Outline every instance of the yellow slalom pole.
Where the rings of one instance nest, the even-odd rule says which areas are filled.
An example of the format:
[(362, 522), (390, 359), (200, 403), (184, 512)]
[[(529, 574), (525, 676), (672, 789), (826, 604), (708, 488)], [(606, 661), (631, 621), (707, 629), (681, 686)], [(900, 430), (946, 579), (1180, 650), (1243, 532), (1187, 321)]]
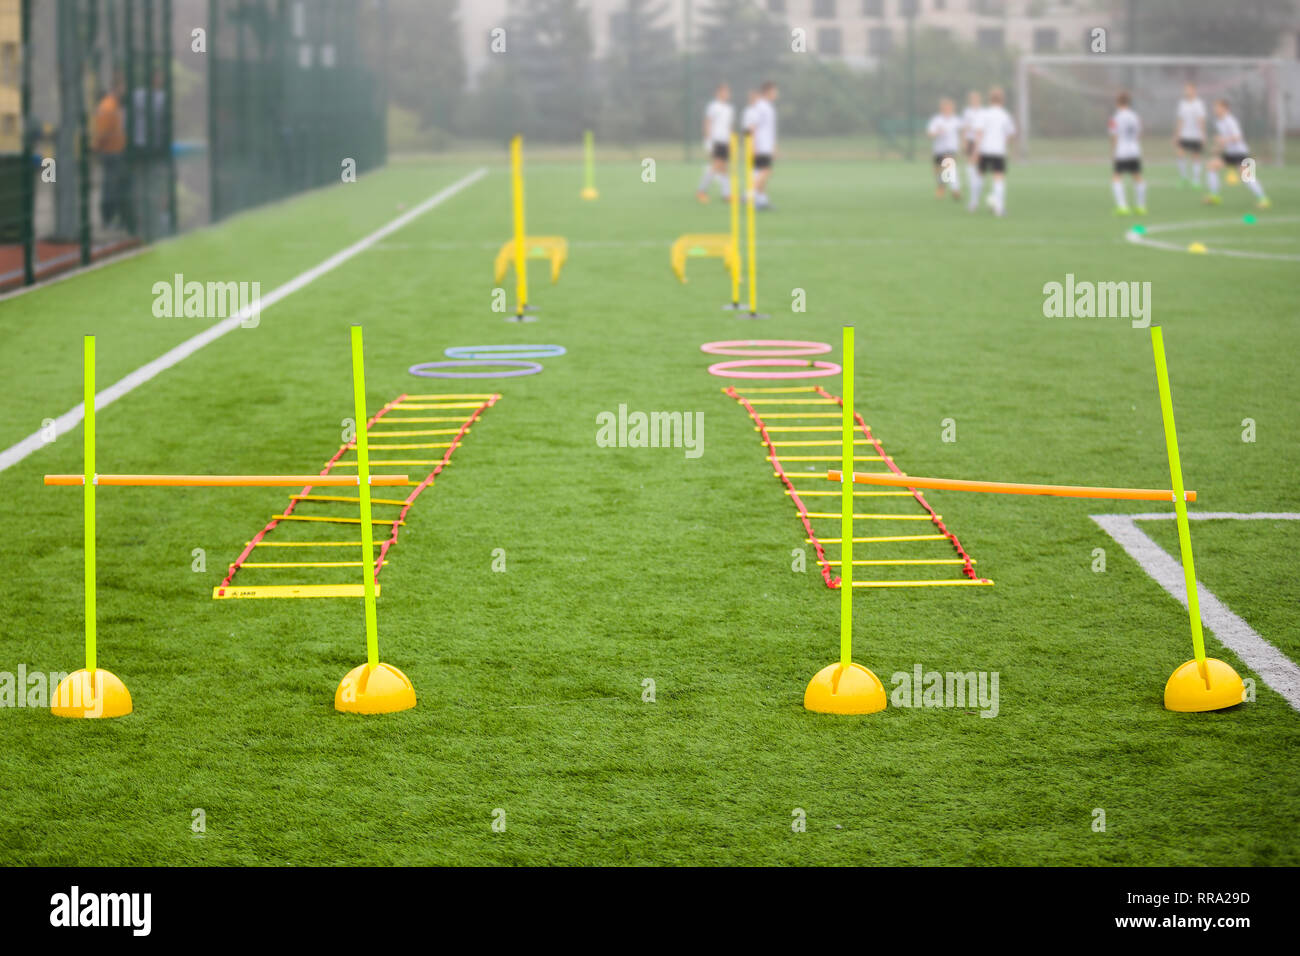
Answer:
[(585, 200), (595, 200), (599, 195), (595, 185), (594, 156), (594, 148), (593, 133), (590, 129), (584, 132), (584, 164), (585, 168), (584, 187), (580, 197)]
[(523, 177), (522, 168), (522, 135), (516, 135), (511, 141), (510, 151), (511, 163), (514, 238), (514, 252), (517, 286), (517, 316), (522, 319), (527, 306), (527, 275), (526, 232)]
[(841, 620), (841, 666), (848, 667), (852, 661), (852, 597), (853, 553), (853, 483), (852, 476), (854, 444), (854, 326), (844, 326), (842, 350), (842, 470), (847, 479), (841, 481), (841, 584), (840, 588)]
[(743, 161), (739, 154), (737, 136), (734, 132), (730, 134), (729, 147), (729, 180), (731, 197), (730, 204), (730, 229), (732, 246), (736, 256), (733, 269), (731, 270), (732, 308), (739, 309), (740, 279), (740, 244), (739, 207), (740, 201), (738, 168)]
[(750, 317), (757, 317), (757, 278), (754, 195), (753, 150), (753, 135), (747, 131), (745, 135), (744, 164), (745, 168), (744, 172), (746, 196), (748, 286)]
[(96, 391), (95, 372), (96, 356), (94, 335), (85, 335), (84, 340), (84, 501), (84, 558), (86, 670), (90, 673), (92, 681), (97, 665), (96, 630), (96, 570), (95, 451), (95, 401)]
[(363, 354), (361, 325), (353, 325), (351, 329), (351, 337), (356, 437), (363, 558), (363, 578), (366, 634), (368, 667), (373, 670), (379, 665), (375, 590), (371, 499)]
[(1178, 535), (1187, 595), (1187, 600), (1195, 659), (1202, 679), (1209, 682), (1190, 536), (1190, 531), (1172, 405), (1172, 401), (1161, 327), (1152, 325), (1151, 332), (1160, 402), (1173, 490)]

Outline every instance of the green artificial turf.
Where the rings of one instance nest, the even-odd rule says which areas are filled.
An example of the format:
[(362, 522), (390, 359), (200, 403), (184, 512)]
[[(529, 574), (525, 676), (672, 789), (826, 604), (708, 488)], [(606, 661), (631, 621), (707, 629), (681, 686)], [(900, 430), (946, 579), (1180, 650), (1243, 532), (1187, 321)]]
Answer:
[[(818, 717), (800, 706), (807, 679), (838, 655), (838, 601), (814, 568), (790, 570), (804, 534), (743, 409), (722, 394), (699, 344), (731, 337), (811, 338), (838, 344), (841, 324), (857, 325), (857, 404), (898, 464), (914, 474), (1167, 488), (1169, 480), (1148, 333), (1121, 319), (1047, 319), (1042, 311), (1045, 282), (1149, 280), (1156, 321), (1164, 325), (1185, 474), (1207, 511), (1299, 511), (1296, 263), (1181, 254), (1126, 244), (1103, 166), (1013, 166), (1005, 220), (932, 199), (928, 165), (791, 162), (778, 166), (759, 228), (761, 323), (720, 311), (728, 286), (715, 261), (693, 260), (684, 287), (668, 271), (668, 245), (679, 233), (725, 231), (725, 208), (692, 201), (698, 167), (662, 159), (650, 184), (636, 160), (599, 166), (600, 201), (581, 203), (579, 165), (535, 163), (528, 171), (530, 232), (569, 238), (570, 260), (557, 286), (533, 265), (536, 324), (510, 325), (492, 312), (491, 262), (511, 223), (504, 168), (263, 313), (258, 329), (238, 329), (100, 411), (100, 472), (302, 472), (320, 468), (352, 413), (348, 325), (364, 323), (370, 408), (404, 392), (481, 390), (411, 378), (405, 370), (455, 345), (546, 341), (569, 349), (535, 376), (491, 383), (503, 394), (414, 509), (381, 577), (380, 655), (414, 680), (417, 709), (365, 719), (332, 711), (337, 681), (366, 657), (360, 601), (211, 601), (226, 565), (287, 498), (282, 490), (101, 489), (99, 496), (99, 662), (127, 682), (136, 712), (114, 721), (60, 721), (41, 708), (0, 708), (0, 862), (11, 864), (1295, 864), (1300, 861), (1300, 714), (1262, 683), (1255, 703), (1217, 714), (1171, 714), (1160, 707), (1165, 678), (1191, 654), (1186, 615), (1088, 516), (1153, 510), (1149, 504), (936, 493), (927, 495), (995, 587), (858, 592), (855, 657), (885, 679), (914, 669), (999, 673), (998, 717), (967, 708), (891, 708), (872, 717)], [(80, 401), (80, 335), (97, 334), (101, 389), (214, 321), (153, 317), (151, 285), (172, 278), (262, 281), (264, 294), (469, 172), (472, 166), (400, 163), (360, 181), (253, 212), (0, 305), (0, 448), (16, 442)], [(0, 671), (72, 671), (82, 659), (81, 492), (41, 486), (41, 474), (81, 470), (80, 428), (0, 474)], [(1199, 578), (1294, 659), (1298, 596), (1288, 527), (1195, 525)], [(1300, 254), (1300, 177), (1264, 169), (1275, 208), (1247, 227), (1242, 188), (1208, 212), (1157, 167), (1146, 225), (1211, 220), (1215, 246), (1242, 234), (1242, 249)], [(704, 454), (596, 445), (597, 415), (619, 408), (704, 413)], [(1173, 554), (1172, 522), (1143, 524)], [(1209, 633), (1209, 652), (1251, 673)], [(1158, 238), (1207, 243), (1193, 226)], [(1240, 440), (1245, 417), (1259, 422), (1256, 443)], [(1094, 548), (1107, 549), (1106, 572), (1093, 572)], [(192, 571), (193, 549), (206, 549), (206, 572)], [(191, 832), (194, 809), (205, 811), (206, 833)]]

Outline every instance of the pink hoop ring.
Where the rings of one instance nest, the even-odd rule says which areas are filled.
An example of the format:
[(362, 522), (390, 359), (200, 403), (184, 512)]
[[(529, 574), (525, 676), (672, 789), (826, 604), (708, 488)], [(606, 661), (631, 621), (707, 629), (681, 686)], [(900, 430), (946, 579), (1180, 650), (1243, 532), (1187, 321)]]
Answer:
[[(708, 367), (708, 373), (719, 377), (749, 379), (797, 379), (823, 377), (842, 374), (842, 367), (835, 363), (823, 361), (801, 361), (793, 359), (751, 359), (716, 363)], [(751, 371), (740, 371), (740, 369), (753, 367), (798, 367), (800, 371), (769, 372)]]
[[(707, 354), (720, 355), (733, 355), (751, 358), (774, 357), (793, 357), (829, 353), (833, 347), (829, 344), (819, 342), (796, 340), (727, 340), (707, 343), (701, 346), (701, 351)], [(755, 346), (778, 346), (779, 348), (756, 351), (741, 350)]]

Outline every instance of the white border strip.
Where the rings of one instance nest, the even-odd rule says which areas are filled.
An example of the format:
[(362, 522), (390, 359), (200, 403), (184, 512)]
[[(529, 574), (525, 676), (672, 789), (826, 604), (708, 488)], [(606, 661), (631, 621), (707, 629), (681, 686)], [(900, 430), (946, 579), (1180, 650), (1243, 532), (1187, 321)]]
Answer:
[[(488, 169), (481, 167), (441, 190), (372, 233), (297, 276), (260, 298), (259, 302), (219, 322), (130, 373), (96, 395), (94, 408), (98, 411), (182, 361), (203, 347), (237, 328), (257, 310), (265, 310), (320, 278), (404, 227), (421, 215), (446, 201), (484, 177)], [(37, 431), (0, 453), (0, 472), (10, 468), (47, 444), (41, 430)], [(54, 420), (56, 438), (74, 429), (84, 418), (84, 403), (80, 403)]]
[[(1227, 607), (1199, 580), (1196, 585), (1204, 625), (1210, 629), (1222, 644), (1231, 650), (1272, 689), (1281, 695), (1295, 710), (1300, 711), (1300, 668)], [(1182, 566), (1137, 526), (1139, 520), (1173, 519), (1175, 514), (1166, 513), (1094, 515), (1089, 516), (1112, 538), (1168, 593), (1186, 607), (1187, 593)], [(1189, 512), (1188, 519), (1285, 520), (1300, 520), (1300, 513), (1269, 513)]]

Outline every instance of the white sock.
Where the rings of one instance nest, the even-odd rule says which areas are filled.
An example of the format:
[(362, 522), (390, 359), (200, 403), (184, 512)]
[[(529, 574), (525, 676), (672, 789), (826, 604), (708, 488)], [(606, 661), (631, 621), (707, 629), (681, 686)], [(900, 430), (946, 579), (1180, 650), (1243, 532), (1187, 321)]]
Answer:
[(1177, 167), (1180, 177), (1187, 178), (1188, 168), (1188, 164), (1186, 158), (1181, 156), (1177, 158)]
[(993, 201), (995, 210), (999, 215), (1005, 212), (1005, 200), (1006, 184), (1004, 179), (994, 179), (992, 190)]
[(1200, 184), (1202, 165), (1199, 161), (1193, 161), (1191, 168), (1191, 181), (1196, 184)]
[(1143, 181), (1135, 184), (1136, 205), (1139, 207), (1146, 207), (1146, 183)]
[(1219, 177), (1217, 171), (1213, 170), (1207, 170), (1206, 176), (1209, 192), (1213, 195), (1217, 195), (1219, 191)]
[(1245, 182), (1255, 196), (1260, 199), (1265, 198), (1265, 194), (1260, 183), (1256, 180), (1252, 179), (1252, 180)]
[(1112, 191), (1116, 204), (1117, 208), (1123, 208), (1127, 206), (1127, 201), (1123, 182), (1119, 180), (1112, 180)]
[(703, 174), (697, 189), (698, 193), (707, 193), (714, 176), (714, 172), (711, 165), (705, 165)]
[(970, 198), (969, 207), (972, 210), (977, 209), (982, 187), (982, 178), (976, 168), (972, 166), (968, 170), (968, 174)]
[(758, 192), (755, 196), (755, 203), (759, 206), (765, 206), (769, 205), (769, 201), (765, 192)]

